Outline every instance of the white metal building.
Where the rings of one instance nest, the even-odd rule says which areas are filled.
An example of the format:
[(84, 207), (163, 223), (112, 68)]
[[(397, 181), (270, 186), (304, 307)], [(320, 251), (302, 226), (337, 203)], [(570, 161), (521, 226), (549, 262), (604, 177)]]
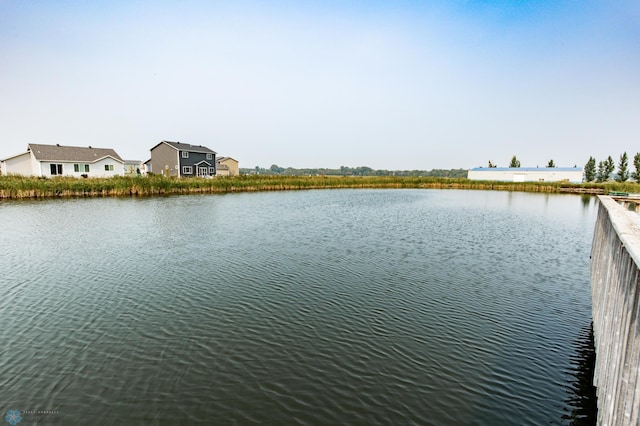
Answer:
[(581, 167), (576, 167), (570, 168), (564, 167), (546, 168), (531, 167), (511, 168), (487, 168), (480, 167), (468, 170), (468, 179), (473, 180), (499, 181), (518, 182), (559, 182), (563, 181), (577, 183), (581, 183), (583, 179), (583, 171)]

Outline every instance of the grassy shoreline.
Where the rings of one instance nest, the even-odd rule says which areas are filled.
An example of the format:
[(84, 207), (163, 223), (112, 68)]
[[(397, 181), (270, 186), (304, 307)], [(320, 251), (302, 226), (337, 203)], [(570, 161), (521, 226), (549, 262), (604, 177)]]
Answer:
[(627, 183), (609, 182), (601, 184), (577, 184), (562, 182), (526, 182), (522, 183), (427, 177), (404, 177), (382, 176), (378, 177), (290, 176), (266, 176), (256, 175), (229, 177), (221, 177), (210, 179), (191, 178), (187, 179), (167, 178), (160, 176), (135, 176), (80, 179), (71, 177), (40, 178), (11, 175), (0, 177), (0, 199), (74, 198), (116, 196), (145, 196), (200, 193), (222, 193), (341, 188), (418, 188), (492, 190), (555, 193), (602, 194), (612, 191), (640, 193), (640, 183)]

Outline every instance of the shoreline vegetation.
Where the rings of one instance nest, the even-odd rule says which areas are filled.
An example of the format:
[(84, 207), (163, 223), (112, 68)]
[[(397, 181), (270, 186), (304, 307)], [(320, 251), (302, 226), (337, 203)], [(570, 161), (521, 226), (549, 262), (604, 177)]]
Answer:
[(143, 176), (120, 176), (109, 178), (98, 178), (80, 179), (72, 177), (39, 178), (14, 175), (0, 176), (0, 199), (78, 198), (89, 197), (124, 196), (149, 196), (183, 194), (226, 193), (295, 190), (353, 188), (409, 188), (490, 190), (553, 193), (604, 194), (611, 192), (640, 192), (640, 183), (630, 182), (621, 183), (612, 181), (604, 183), (532, 182), (474, 181), (462, 178), (380, 176), (371, 177), (338, 176), (278, 176), (244, 175), (231, 177), (201, 178), (168, 178), (157, 175)]

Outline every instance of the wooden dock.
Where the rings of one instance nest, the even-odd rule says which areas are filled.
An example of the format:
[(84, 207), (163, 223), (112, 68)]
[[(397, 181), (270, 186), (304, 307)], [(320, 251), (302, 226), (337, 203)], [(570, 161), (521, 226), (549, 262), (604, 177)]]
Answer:
[(637, 213), (640, 213), (640, 194), (634, 194), (618, 192), (610, 192), (609, 196), (619, 204), (626, 208), (627, 210), (634, 211)]

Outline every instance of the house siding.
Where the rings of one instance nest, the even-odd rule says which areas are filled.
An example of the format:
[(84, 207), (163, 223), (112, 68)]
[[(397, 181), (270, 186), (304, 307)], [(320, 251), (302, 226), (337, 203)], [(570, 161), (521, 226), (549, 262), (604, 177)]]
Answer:
[[(62, 172), (62, 176), (67, 176), (80, 177), (85, 174), (89, 177), (105, 177), (120, 176), (124, 175), (124, 169), (123, 164), (112, 158), (108, 157), (92, 163), (82, 162), (71, 162), (49, 161), (44, 161), (40, 162), (39, 171), (40, 172), (39, 176), (52, 177), (51, 170), (51, 164), (61, 164), (63, 169)], [(74, 172), (74, 164), (78, 164), (80, 168), (79, 172)], [(85, 164), (89, 164), (89, 173), (85, 172), (83, 168)], [(105, 170), (105, 165), (109, 166), (113, 166), (113, 170)]]
[(2, 174), (10, 174), (31, 175), (33, 170), (32, 163), (31, 154), (29, 152), (7, 159), (2, 162)]
[(226, 173), (227, 176), (237, 176), (239, 173), (239, 165), (238, 161), (232, 158), (228, 157), (220, 161), (219, 164), (223, 165), (227, 165), (228, 169)]
[(152, 173), (159, 174), (167, 173), (164, 171), (168, 169), (169, 176), (180, 176), (181, 170), (177, 169), (180, 167), (179, 158), (179, 153), (174, 148), (167, 144), (162, 143), (151, 149), (151, 169)]
[[(180, 170), (182, 175), (182, 171), (184, 166), (188, 166), (192, 167), (192, 173), (183, 175), (185, 177), (198, 176), (198, 172), (197, 168), (202, 162), (202, 164), (206, 163), (207, 168), (211, 167), (215, 168), (216, 166), (215, 154), (211, 154), (213, 159), (208, 160), (206, 157), (207, 153), (202, 153), (185, 150), (179, 150), (178, 157), (180, 161)], [(182, 152), (189, 152), (189, 158), (182, 158)]]

